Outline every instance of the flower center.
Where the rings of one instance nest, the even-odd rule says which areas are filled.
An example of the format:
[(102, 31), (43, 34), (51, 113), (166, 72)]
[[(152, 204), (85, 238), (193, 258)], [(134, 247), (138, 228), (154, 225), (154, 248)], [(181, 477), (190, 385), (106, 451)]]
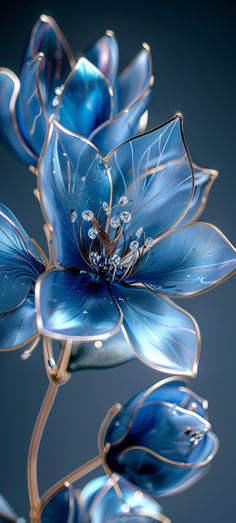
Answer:
[[(110, 208), (108, 202), (103, 202), (95, 217), (93, 211), (87, 209), (82, 212), (82, 220), (80, 228), (80, 239), (85, 238), (82, 245), (82, 253), (88, 264), (98, 273), (106, 276), (112, 281), (116, 276), (119, 280), (129, 276), (136, 271), (140, 260), (143, 255), (149, 252), (154, 243), (152, 237), (146, 237), (145, 232), (141, 226), (133, 233), (131, 225), (131, 213), (125, 210), (125, 206), (130, 202), (126, 196), (122, 196), (117, 204)], [(77, 212), (72, 210), (70, 216), (73, 227), (78, 218)], [(88, 229), (88, 222), (92, 225)]]

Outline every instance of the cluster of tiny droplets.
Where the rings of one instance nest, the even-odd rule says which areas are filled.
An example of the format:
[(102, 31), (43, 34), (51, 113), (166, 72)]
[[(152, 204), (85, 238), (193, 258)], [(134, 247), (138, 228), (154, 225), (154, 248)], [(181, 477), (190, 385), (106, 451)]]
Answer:
[(52, 105), (53, 107), (57, 107), (59, 103), (60, 99), (60, 97), (62, 94), (64, 88), (64, 84), (62, 84), (62, 85), (55, 88), (55, 95), (52, 101)]

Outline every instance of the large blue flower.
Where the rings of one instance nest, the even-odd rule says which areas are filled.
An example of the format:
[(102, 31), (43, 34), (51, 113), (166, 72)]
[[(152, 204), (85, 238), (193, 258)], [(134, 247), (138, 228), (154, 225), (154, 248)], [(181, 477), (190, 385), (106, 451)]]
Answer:
[(105, 433), (104, 442), (106, 453), (106, 462), (110, 470), (122, 475), (138, 487), (149, 493), (157, 495), (171, 495), (187, 488), (199, 479), (208, 469), (209, 465), (218, 449), (218, 441), (215, 435), (211, 430), (207, 412), (207, 402), (188, 389), (185, 382), (176, 378), (168, 378), (143, 391), (130, 400), (116, 415), (108, 425)]
[(24, 55), (19, 78), (11, 71), (4, 68), (0, 69), (0, 135), (3, 142), (21, 161), (29, 166), (36, 166), (44, 141), (48, 125), (48, 120), (52, 114), (68, 129), (89, 138), (105, 154), (124, 140), (145, 129), (147, 118), (146, 111), (150, 97), (153, 80), (150, 47), (144, 43), (142, 49), (131, 64), (119, 75), (119, 52), (116, 39), (112, 31), (108, 31), (91, 46), (85, 54), (76, 61), (64, 36), (54, 20), (50, 17), (42, 15), (34, 27)]
[(18, 221), (8, 208), (0, 203), (0, 350), (9, 350), (19, 348), (31, 342), (31, 349), (36, 345), (40, 337), (36, 323), (35, 299), (34, 296), (35, 282), (45, 269), (45, 261), (35, 244), (28, 236)]
[[(210, 184), (209, 175), (206, 182), (194, 188), (194, 172), (184, 139), (181, 118), (177, 116), (164, 125), (125, 142), (104, 158), (97, 148), (89, 141), (65, 130), (60, 124), (52, 122), (39, 164), (38, 188), (45, 220), (52, 235), (54, 266), (39, 278), (36, 287), (36, 300), (38, 329), (43, 335), (62, 340), (69, 339), (80, 343), (73, 349), (69, 370), (77, 369), (76, 358), (81, 348), (83, 356), (88, 348), (89, 360), (87, 367), (91, 365), (91, 353), (104, 352), (109, 362), (109, 352), (112, 362), (129, 359), (131, 347), (142, 361), (152, 367), (166, 372), (192, 375), (196, 374), (200, 348), (199, 328), (193, 318), (170, 300), (170, 296), (182, 297), (197, 294), (217, 285), (236, 270), (236, 254), (232, 246), (215, 227), (206, 223), (181, 224), (197, 215), (202, 206), (202, 191)], [(199, 168), (194, 168), (198, 179)], [(176, 228), (178, 221), (182, 227)]]
[[(82, 490), (78, 496), (70, 484), (63, 487), (58, 493), (48, 500), (41, 513), (41, 523), (65, 523), (69, 521), (72, 523), (108, 523), (112, 522), (121, 523), (125, 522), (130, 523), (153, 523), (155, 522), (170, 523), (169, 519), (164, 516), (160, 505), (151, 498), (135, 488), (131, 483), (117, 476), (108, 480), (107, 476), (103, 476), (90, 481)], [(120, 493), (119, 498), (114, 488), (114, 481), (118, 486)]]

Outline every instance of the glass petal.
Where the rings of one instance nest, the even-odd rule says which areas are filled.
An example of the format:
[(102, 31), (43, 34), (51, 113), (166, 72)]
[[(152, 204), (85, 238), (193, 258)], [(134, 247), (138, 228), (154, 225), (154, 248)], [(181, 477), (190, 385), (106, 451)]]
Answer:
[(234, 248), (217, 228), (212, 225), (206, 223), (196, 222), (170, 233), (152, 248), (150, 256), (142, 270), (137, 274), (136, 278), (152, 285), (155, 289), (172, 296), (187, 296), (197, 294), (215, 286), (230, 276), (236, 271), (236, 251)]
[(192, 197), (192, 191), (191, 184), (185, 183), (192, 177), (193, 183), (192, 167), (183, 137), (182, 122), (180, 117), (176, 116), (175, 118), (158, 128), (127, 141), (108, 155), (106, 159), (111, 172), (113, 185), (113, 197), (112, 206), (116, 205), (122, 195), (126, 195), (129, 201), (125, 209), (132, 214), (132, 219), (125, 232), (129, 235), (130, 231), (129, 225), (131, 225), (133, 232), (142, 226), (147, 236), (156, 237), (173, 226), (185, 212)]
[(119, 113), (96, 129), (90, 136), (90, 140), (96, 145), (103, 155), (107, 155), (111, 151), (123, 142), (135, 134), (141, 117), (147, 108), (151, 97), (151, 90), (149, 89), (144, 95), (131, 106)]
[(110, 294), (104, 281), (92, 279), (90, 275), (77, 275), (72, 273), (59, 270), (51, 270), (41, 277), (36, 284), (36, 305), (38, 316), (37, 320), (39, 331), (56, 339), (65, 339), (69, 338), (74, 340), (89, 341), (100, 339), (106, 339), (119, 330), (122, 317)]
[(70, 486), (64, 488), (51, 499), (43, 510), (41, 514), (40, 521), (43, 523), (78, 523), (79, 519), (79, 513), (78, 504), (75, 492), (73, 488)]
[(111, 182), (109, 173), (106, 168), (102, 158), (97, 149), (84, 138), (69, 133), (56, 122), (49, 132), (47, 146), (42, 155), (39, 165), (39, 187), (45, 220), (50, 223), (50, 227), (54, 230), (56, 250), (55, 255), (56, 261), (65, 266), (77, 266), (88, 270), (89, 260), (85, 259), (83, 254), (85, 246), (89, 245), (88, 230), (92, 222), (84, 222), (81, 230), (82, 212), (88, 209), (96, 216), (104, 200), (109, 202)]
[(172, 302), (150, 290), (140, 287), (133, 287), (114, 284), (112, 288), (123, 314), (124, 318), (123, 322), (125, 331), (131, 345), (139, 358), (146, 364), (151, 367), (164, 372), (195, 376), (197, 370), (200, 348), (200, 337), (198, 327), (194, 319), (187, 313)]
[(17, 120), (15, 109), (15, 105), (18, 95), (20, 87), (20, 82), (16, 75), (8, 69), (0, 68), (0, 94), (1, 98), (0, 111), (0, 139), (9, 150), (21, 161), (29, 165), (36, 165), (37, 159), (32, 151), (22, 136)]
[(20, 92), (17, 103), (17, 117), (22, 135), (23, 135), (25, 140), (32, 149), (37, 157), (39, 156), (44, 143), (45, 137), (47, 133), (47, 116), (42, 99), (41, 91), (39, 90), (38, 79), (39, 72), (43, 61), (43, 56), (39, 54), (33, 58), (25, 62), (21, 70), (20, 79)]
[(73, 343), (72, 346), (71, 355), (68, 367), (69, 372), (73, 372), (78, 370), (89, 369), (108, 368), (122, 364), (134, 358), (135, 354), (120, 329), (118, 332), (109, 338), (102, 341), (98, 339), (94, 341), (79, 343)]
[(153, 83), (152, 74), (152, 63), (150, 47), (146, 44), (144, 44), (142, 49), (135, 58), (121, 74), (119, 78), (119, 111), (121, 111), (128, 107), (135, 102), (141, 97), (143, 96)]
[[(125, 521), (130, 522), (149, 523), (152, 521), (164, 521), (157, 518), (158, 514), (161, 514), (162, 509), (158, 503), (148, 496), (139, 491), (129, 482), (118, 476), (113, 479), (108, 479), (106, 475), (90, 481), (83, 489), (80, 495), (79, 501), (81, 509), (81, 523), (88, 520), (91, 523), (109, 523), (114, 521), (118, 523)], [(123, 497), (123, 501), (118, 497), (114, 489), (114, 481), (116, 481), (121, 491)], [(156, 517), (152, 520), (152, 515)]]
[[(209, 192), (213, 183), (218, 175), (218, 173), (216, 170), (206, 169), (199, 167), (195, 164), (193, 164), (194, 172), (194, 192), (193, 197), (185, 215), (176, 227), (182, 226), (190, 223), (198, 219), (198, 218), (202, 213), (206, 205)], [(190, 176), (186, 182), (191, 188), (192, 182), (192, 177)], [(181, 190), (185, 188), (183, 187), (179, 189)]]
[(19, 348), (29, 342), (34, 338), (38, 331), (36, 323), (36, 314), (34, 302), (34, 295), (30, 294), (25, 300), (22, 305), (11, 311), (0, 314), (0, 330), (1, 334), (0, 339), (0, 350), (6, 350)]
[(0, 494), (0, 523), (6, 523), (10, 521), (12, 521), (8, 519), (12, 517), (14, 522), (16, 518), (16, 515), (13, 509), (4, 497)]
[(104, 35), (94, 42), (94, 43), (85, 53), (86, 58), (96, 66), (106, 77), (113, 89), (114, 89), (116, 84), (118, 71), (119, 61), (119, 50), (118, 46), (117, 41), (113, 32), (108, 30)]
[(93, 130), (105, 121), (110, 118), (112, 107), (112, 93), (109, 85), (106, 79), (96, 67), (85, 58), (80, 58), (72, 71), (65, 84), (58, 110), (59, 120), (62, 125), (72, 132), (88, 137)]
[(23, 65), (30, 58), (34, 57), (39, 53), (43, 53), (45, 57), (45, 60), (41, 69), (39, 78), (40, 84), (48, 114), (53, 113), (54, 109), (52, 102), (55, 96), (55, 89), (64, 83), (71, 70), (75, 66), (75, 61), (69, 45), (60, 29), (53, 18), (42, 14), (34, 27), (26, 49), (23, 61)]
[(39, 262), (40, 256), (38, 253), (38, 259), (32, 256), (31, 252), (35, 254), (35, 248), (32, 242), (12, 213), (2, 204), (0, 204), (0, 313), (6, 312), (20, 305), (26, 298), (33, 283), (44, 270), (43, 262)]
[[(161, 495), (176, 491), (182, 488), (186, 488), (194, 481), (199, 478), (199, 468), (201, 476), (214, 456), (218, 448), (218, 441), (214, 433), (210, 431), (211, 425), (190, 408), (186, 409), (178, 404), (180, 387), (177, 383), (164, 380), (164, 389), (161, 383), (147, 389), (137, 395), (121, 409), (108, 425), (104, 444), (111, 443), (107, 456), (107, 461), (111, 470), (123, 475), (137, 486), (152, 494)], [(177, 386), (177, 393), (172, 389)], [(173, 403), (176, 395), (177, 402)], [(191, 392), (186, 389), (186, 393)]]

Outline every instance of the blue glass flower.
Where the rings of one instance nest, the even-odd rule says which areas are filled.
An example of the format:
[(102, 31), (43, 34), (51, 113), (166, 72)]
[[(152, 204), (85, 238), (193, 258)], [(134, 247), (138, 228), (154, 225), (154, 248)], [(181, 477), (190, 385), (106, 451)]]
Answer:
[(106, 463), (110, 470), (121, 475), (146, 492), (157, 495), (167, 495), (176, 493), (187, 488), (199, 479), (208, 469), (209, 464), (218, 450), (218, 441), (215, 435), (211, 430), (207, 412), (207, 402), (188, 389), (185, 382), (176, 378), (168, 378), (145, 390), (138, 394), (127, 403), (109, 423), (105, 433), (104, 444), (106, 452)]
[(35, 299), (34, 295), (35, 287), (35, 282), (45, 269), (45, 262), (35, 243), (30, 239), (18, 221), (8, 208), (4, 205), (0, 203), (0, 350), (9, 350), (18, 348), (31, 342), (31, 349), (39, 341), (40, 335), (37, 328), (36, 322)]
[(126, 69), (119, 76), (119, 50), (113, 31), (108, 31), (100, 38), (76, 61), (65, 38), (53, 18), (42, 15), (34, 27), (24, 54), (19, 80), (11, 70), (0, 68), (0, 136), (2, 141), (18, 159), (29, 166), (36, 166), (46, 135), (49, 118), (53, 115), (69, 130), (89, 138), (105, 154), (121, 142), (145, 129), (147, 121), (146, 112), (150, 97), (153, 80), (150, 47), (144, 43), (142, 49)]
[[(52, 123), (39, 164), (38, 188), (45, 221), (52, 234), (54, 266), (40, 277), (36, 286), (37, 329), (44, 335), (61, 340), (71, 339), (75, 342), (69, 367), (73, 371), (80, 367), (77, 357), (81, 348), (85, 366), (91, 366), (92, 350), (97, 361), (97, 352), (108, 354), (111, 346), (112, 361), (121, 358), (125, 361), (131, 357), (131, 349), (146, 364), (163, 372), (196, 375), (200, 348), (200, 338), (198, 326), (192, 316), (171, 301), (170, 296), (182, 297), (199, 294), (226, 279), (236, 268), (236, 251), (217, 228), (206, 223), (195, 223), (176, 228), (178, 222), (190, 219), (202, 209), (204, 190), (216, 175), (205, 172), (205, 182), (194, 186), (194, 170), (183, 138), (182, 119), (177, 115), (166, 124), (123, 143), (105, 157), (90, 141), (68, 132), (58, 122)], [(88, 346), (89, 361), (85, 360)], [(195, 166), (196, 180), (199, 171)]]
[(26, 523), (26, 520), (22, 518), (18, 518), (14, 510), (2, 495), (0, 493), (0, 523)]
[[(55, 495), (51, 497), (43, 508), (40, 519), (42, 523), (65, 523), (69, 521), (72, 523), (107, 523), (111, 522), (121, 523), (125, 522), (132, 523), (151, 523), (157, 521), (164, 523), (170, 523), (170, 520), (163, 515), (160, 505), (151, 498), (135, 488), (132, 484), (116, 475), (108, 479), (107, 476), (99, 477), (89, 482), (82, 490), (80, 494), (76, 492), (70, 484), (66, 485)], [(119, 493), (114, 489), (114, 484)]]
[[(89, 482), (83, 489), (79, 498), (79, 503), (81, 511), (81, 523), (102, 523), (106, 522), (127, 523), (153, 523), (157, 521), (165, 523), (170, 523), (169, 519), (163, 515), (161, 506), (151, 498), (135, 488), (131, 483), (118, 476), (114, 476), (108, 479), (107, 476), (99, 477)], [(117, 484), (120, 498), (114, 488), (114, 482)]]

